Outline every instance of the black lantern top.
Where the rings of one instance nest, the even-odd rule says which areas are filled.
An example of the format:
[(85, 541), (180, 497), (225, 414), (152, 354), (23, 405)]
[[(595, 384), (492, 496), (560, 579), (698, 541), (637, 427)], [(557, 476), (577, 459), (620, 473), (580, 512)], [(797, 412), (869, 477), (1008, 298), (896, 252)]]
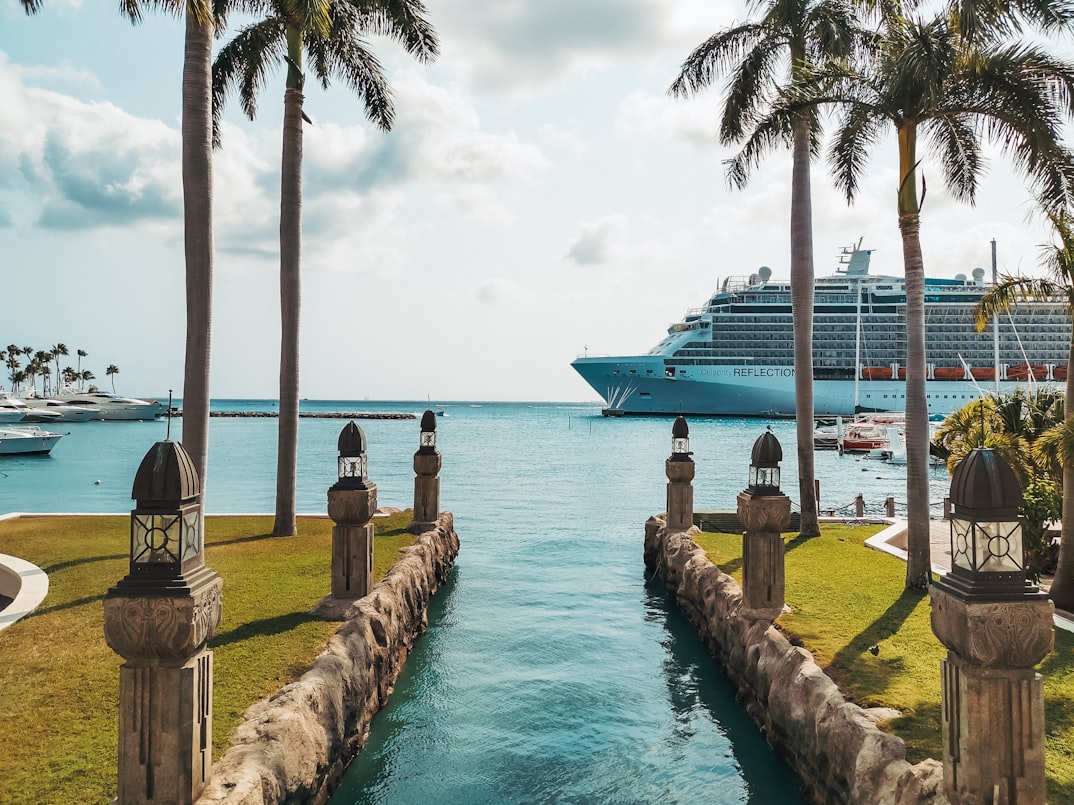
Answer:
[(1022, 489), (1014, 472), (1006, 461), (993, 449), (975, 448), (958, 465), (952, 475), (950, 497), (956, 516), (988, 520), (1008, 520), (1017, 518), (1019, 509), (1023, 501)]
[(360, 427), (352, 420), (342, 429), (338, 441), (338, 481), (334, 488), (341, 489), (366, 489), (368, 478), (367, 471), (366, 438)]
[(184, 504), (201, 494), (201, 484), (194, 463), (181, 444), (167, 440), (155, 443), (144, 457), (135, 475), (131, 497), (138, 502), (139, 507), (158, 506), (173, 508)]
[(782, 459), (782, 448), (777, 438), (769, 426), (764, 433), (756, 440), (752, 449), (748, 483), (749, 491), (755, 495), (773, 495), (780, 494), (780, 471), (779, 464)]
[(672, 453), (669, 460), (674, 461), (689, 461), (692, 454), (689, 448), (689, 430), (687, 422), (684, 417), (680, 415), (676, 419), (673, 424), (672, 431)]
[(138, 504), (131, 514), (130, 571), (126, 585), (136, 587), (144, 583), (150, 586), (168, 585), (204, 565), (200, 499), (201, 485), (194, 463), (181, 444), (166, 439), (153, 445), (143, 459), (135, 475), (131, 494)]
[(430, 410), (426, 410), (422, 416), (420, 426), (419, 452), (425, 454), (434, 453), (436, 449), (436, 417), (434, 412)]

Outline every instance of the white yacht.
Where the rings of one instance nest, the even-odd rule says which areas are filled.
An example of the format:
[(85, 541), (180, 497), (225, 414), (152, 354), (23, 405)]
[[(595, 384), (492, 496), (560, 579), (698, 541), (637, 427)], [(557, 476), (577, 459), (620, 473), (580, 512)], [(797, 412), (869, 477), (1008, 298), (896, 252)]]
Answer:
[(101, 420), (151, 420), (165, 413), (167, 406), (157, 401), (123, 397), (115, 394), (101, 391), (81, 392), (63, 390), (53, 398), (67, 403), (97, 411)]
[(99, 409), (78, 405), (65, 401), (47, 397), (30, 397), (23, 400), (31, 409), (23, 421), (28, 422), (41, 422), (52, 421), (75, 422), (88, 421), (101, 419), (101, 413)]
[(0, 455), (8, 455), (47, 454), (65, 434), (50, 432), (35, 426), (16, 427), (0, 426)]

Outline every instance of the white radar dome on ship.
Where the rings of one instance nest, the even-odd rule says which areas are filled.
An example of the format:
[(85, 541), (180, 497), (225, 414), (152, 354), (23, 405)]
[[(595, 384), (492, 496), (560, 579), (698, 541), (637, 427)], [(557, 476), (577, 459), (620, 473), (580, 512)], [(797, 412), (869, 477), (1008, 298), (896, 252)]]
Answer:
[(966, 279), (966, 275), (964, 273), (960, 273), (955, 275), (955, 280), (958, 281), (963, 281), (963, 283)]
[(754, 273), (749, 275), (748, 284), (752, 286), (757, 284), (759, 280), (758, 274)]
[(983, 279), (985, 275), (985, 269), (979, 267), (973, 269), (972, 274), (975, 284), (983, 284)]
[(759, 277), (762, 283), (767, 283), (770, 278), (772, 274), (772, 270), (767, 266), (761, 266), (758, 270), (757, 274)]

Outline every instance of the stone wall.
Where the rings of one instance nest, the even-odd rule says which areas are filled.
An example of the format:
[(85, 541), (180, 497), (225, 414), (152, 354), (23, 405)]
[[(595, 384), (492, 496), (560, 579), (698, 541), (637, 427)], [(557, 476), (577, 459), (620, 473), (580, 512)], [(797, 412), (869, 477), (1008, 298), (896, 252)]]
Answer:
[(364, 745), (372, 716), (385, 705), (413, 644), (426, 629), (428, 600), (445, 581), (460, 548), (451, 513), (441, 513), (435, 529), (424, 532), (368, 596), (349, 603), (326, 600), (318, 610), (327, 616), (340, 615), (345, 621), (307, 672), (270, 698), (250, 707), (223, 757), (214, 764), (211, 781), (199, 799), (198, 804), (259, 805), (266, 803), (324, 803), (338, 783), (346, 766)]
[(807, 793), (816, 803), (867, 803), (871, 805), (909, 805), (913, 803), (948, 804), (943, 792), (942, 763), (929, 759), (913, 766), (906, 761), (904, 741), (877, 728), (874, 715), (847, 701), (806, 650), (793, 645), (771, 622), (746, 617), (739, 585), (710, 562), (703, 549), (691, 540), (696, 527), (685, 533), (668, 533), (664, 519), (655, 516), (645, 524), (645, 567), (659, 575), (701, 635), (711, 655), (721, 663), (745, 707), (773, 747), (797, 772)]

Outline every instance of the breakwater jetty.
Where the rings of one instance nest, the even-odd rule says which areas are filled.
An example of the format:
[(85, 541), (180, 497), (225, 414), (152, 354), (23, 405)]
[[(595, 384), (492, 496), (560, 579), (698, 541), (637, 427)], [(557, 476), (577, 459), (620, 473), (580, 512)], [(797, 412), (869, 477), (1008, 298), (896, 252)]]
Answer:
[[(299, 418), (330, 419), (356, 419), (379, 420), (413, 420), (417, 418), (415, 414), (396, 412), (299, 412)], [(278, 418), (278, 412), (272, 411), (210, 411), (210, 417), (239, 418)], [(172, 410), (172, 417), (182, 417), (182, 410)]]

